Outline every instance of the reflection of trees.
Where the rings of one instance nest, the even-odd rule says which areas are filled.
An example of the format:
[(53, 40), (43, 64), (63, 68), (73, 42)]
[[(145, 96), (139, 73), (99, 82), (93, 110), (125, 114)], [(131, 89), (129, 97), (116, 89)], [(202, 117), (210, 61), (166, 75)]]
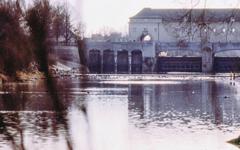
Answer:
[[(24, 86), (16, 86), (13, 90), (7, 88), (2, 90), (7, 92), (11, 91), (11, 93), (2, 94), (0, 97), (1, 105), (0, 103), (1, 110), (14, 111), (19, 111), (15, 112), (0, 113), (0, 134), (5, 135), (7, 140), (10, 141), (13, 149), (18, 149), (25, 150), (23, 132), (32, 123), (31, 129), (41, 135), (48, 134), (49, 127), (57, 137), (59, 129), (64, 130), (64, 135), (66, 142), (66, 144), (69, 150), (73, 149), (71, 137), (69, 131), (69, 127), (67, 115), (68, 100), (72, 97), (69, 97), (69, 92), (63, 90), (60, 84), (57, 85), (57, 80), (54, 79), (49, 71), (48, 64), (49, 66), (48, 55), (52, 48), (51, 45), (52, 44), (49, 38), (52, 20), (52, 7), (48, 0), (35, 0), (32, 6), (26, 10), (24, 19), (26, 24), (28, 27), (28, 35), (31, 40), (31, 46), (34, 57), (34, 61), (38, 63), (38, 69), (43, 72), (46, 78), (44, 81), (45, 85), (44, 91), (48, 93), (42, 94), (46, 99), (37, 103), (33, 103), (39, 100), (43, 100), (40, 98), (27, 97), (30, 96), (21, 92), (29, 89), (20, 89)], [(66, 24), (65, 28), (66, 32), (65, 37), (67, 42), (69, 41), (70, 15), (66, 11), (64, 17)], [(47, 106), (47, 110), (52, 110), (52, 113), (42, 112), (35, 111), (38, 110), (44, 109), (41, 105)], [(31, 115), (21, 111), (32, 109), (28, 106), (34, 106), (34, 111)], [(83, 50), (84, 44), (82, 39), (78, 39), (79, 49)], [(12, 20), (18, 28), (20, 28), (19, 21), (20, 16), (12, 16), (17, 18), (17, 22)], [(20, 41), (19, 38), (20, 31), (13, 35), (14, 39), (18, 38), (19, 39), (14, 41)], [(83, 105), (80, 109), (86, 116), (87, 110)], [(17, 42), (17, 49), (28, 51), (24, 47), (19, 47)], [(24, 57), (24, 60), (30, 58), (30, 53), (27, 53), (29, 57)], [(14, 63), (13, 59), (8, 59), (9, 63)], [(78, 54), (83, 58), (83, 53), (82, 51)], [(7, 67), (11, 71), (16, 67)], [(85, 59), (81, 59), (82, 64), (86, 64), (86, 62), (82, 62)], [(25, 38), (23, 38), (21, 42), (25, 43)], [(63, 91), (66, 92), (62, 94), (58, 91)], [(81, 88), (80, 83), (77, 88)], [(29, 94), (32, 96), (37, 96), (34, 94)], [(8, 31), (12, 31), (10, 27)], [(24, 119), (28, 120), (26, 123)], [(12, 28), (14, 32), (16, 30)], [(15, 53), (19, 55), (21, 53)], [(35, 106), (35, 105), (39, 104), (39, 106)]]
[[(177, 120), (182, 121), (187, 124), (189, 123), (185, 121), (185, 117), (193, 119), (199, 119), (203, 121), (209, 122), (211, 120), (213, 124), (218, 125), (224, 123), (223, 112), (231, 106), (227, 106), (226, 108), (222, 108), (225, 102), (220, 101), (222, 97), (221, 93), (220, 88), (222, 88), (222, 84), (218, 84), (214, 81), (204, 81), (197, 83), (191, 83), (193, 82), (179, 84), (169, 85), (155, 85), (154, 87), (142, 85), (130, 85), (129, 107), (130, 115), (134, 114), (138, 113), (139, 117), (138, 119), (142, 119), (142, 123), (146, 122), (144, 121), (156, 122), (162, 125), (167, 117), (170, 121), (165, 123), (171, 123)], [(146, 88), (151, 88), (151, 91), (147, 92)], [(230, 114), (226, 117), (232, 119)]]
[(222, 122), (223, 124), (223, 117), (221, 105), (220, 101), (220, 97), (218, 97), (219, 95), (218, 90), (218, 86), (217, 88), (216, 82), (211, 82), (212, 84), (212, 90), (211, 88), (212, 94), (211, 93), (212, 97), (212, 102), (211, 100), (212, 108), (212, 112), (214, 116), (214, 123), (217, 125), (221, 124)]
[[(5, 120), (6, 120), (3, 114), (0, 114), (0, 134), (4, 135), (7, 141), (9, 141), (11, 143), (11, 147), (15, 150), (16, 149), (20, 149), (20, 146), (22, 150), (26, 149), (24, 148), (24, 144), (22, 130), (15, 124), (6, 123)], [(10, 129), (8, 128), (12, 128), (12, 130), (16, 131), (14, 132), (19, 132), (20, 137), (20, 143), (22, 144), (18, 144), (17, 141), (19, 141), (17, 138), (16, 133), (14, 134), (8, 130)], [(18, 122), (19, 116), (15, 114), (14, 122)], [(10, 117), (7, 119), (11, 119), (12, 117), (7, 116)]]
[(141, 85), (129, 85), (130, 87), (129, 106), (129, 110), (140, 112), (140, 118), (144, 118), (144, 113), (143, 115), (144, 109), (144, 105), (143, 90), (143, 86)]
[(202, 113), (207, 113), (212, 117), (213, 123), (217, 125), (223, 123), (223, 109), (225, 109), (221, 107), (222, 104), (220, 100), (221, 99), (220, 94), (221, 96), (221, 92), (219, 91), (219, 87), (221, 87), (221, 85), (216, 85), (218, 84), (214, 81), (212, 81), (206, 82), (206, 81), (202, 83)]
[[(55, 113), (57, 114), (51, 113), (34, 113), (28, 114), (26, 120), (23, 120), (23, 118), (21, 118), (23, 114), (17, 113), (1, 113), (0, 116), (0, 134), (4, 136), (4, 140), (10, 142), (13, 149), (18, 149), (25, 150), (24, 135), (23, 133), (27, 128), (29, 133), (30, 130), (32, 136), (37, 136), (39, 140), (45, 137), (47, 138), (48, 137), (53, 136), (58, 137), (61, 130), (61, 136), (62, 134), (65, 138), (68, 149), (73, 149), (72, 146), (71, 138), (69, 132), (69, 127), (67, 123), (68, 121), (66, 117), (66, 113)], [(27, 119), (28, 122), (24, 123)]]
[[(67, 109), (73, 97), (70, 90), (66, 90), (63, 88), (72, 87), (76, 87), (82, 90), (86, 86), (80, 79), (78, 84), (73, 84), (66, 81), (63, 83), (56, 80), (49, 75), (45, 82), (45, 88), (35, 89), (28, 88), (28, 85), (23, 86), (23, 85), (14, 84), (13, 86), (3, 86), (2, 90), (5, 94), (0, 95), (0, 110), (7, 111), (15, 111), (13, 112), (0, 113), (0, 134), (4, 135), (5, 139), (3, 140), (11, 142), (12, 149), (18, 149), (25, 150), (24, 135), (24, 131), (30, 131), (33, 135), (37, 135), (39, 141), (40, 140), (45, 137), (49, 137), (53, 136), (57, 137), (61, 134), (64, 138), (68, 149), (71, 150), (73, 149), (73, 145), (70, 132), (69, 131), (69, 125), (67, 115), (68, 112)], [(79, 109), (86, 115), (87, 112), (85, 106), (81, 106)], [(34, 111), (31, 113), (20, 112), (25, 110), (30, 111)], [(23, 92), (34, 92), (32, 93), (25, 93)], [(47, 91), (46, 93), (42, 91)], [(48, 112), (41, 112), (46, 111)], [(38, 96), (41, 95), (41, 97)]]
[[(23, 131), (24, 129), (22, 128), (21, 121), (20, 117), (18, 113), (8, 113), (4, 114), (0, 113), (0, 134), (4, 135), (6, 138), (6, 140), (11, 142), (11, 145), (13, 149), (19, 149), (24, 150), (25, 148), (24, 144)], [(1, 95), (2, 108), (3, 110), (12, 111), (21, 110), (24, 108), (25, 104), (24, 97), (21, 93), (21, 88), (18, 86), (17, 86), (13, 89), (13, 93)], [(9, 92), (9, 89), (7, 88), (3, 88), (3, 91)]]
[[(69, 132), (69, 126), (67, 116), (67, 112), (66, 110), (69, 105), (68, 102), (73, 97), (66, 97), (64, 96), (69, 95), (68, 91), (62, 92), (64, 93), (59, 94), (59, 100), (55, 100), (55, 102), (52, 102), (51, 98), (44, 102), (45, 97), (37, 99), (37, 97), (29, 100), (29, 97), (21, 90), (22, 86), (17, 86), (13, 88), (15, 89), (9, 90), (12, 88), (2, 88), (10, 93), (1, 95), (0, 100), (1, 110), (8, 111), (12, 111), (7, 113), (1, 112), (0, 115), (0, 134), (4, 136), (4, 140), (11, 142), (12, 149), (20, 149), (24, 150), (24, 131), (27, 131), (31, 133), (32, 136), (37, 135), (39, 141), (41, 138), (54, 136), (58, 137), (60, 133), (65, 138), (66, 144), (69, 150), (73, 149), (72, 144), (71, 136)], [(32, 104), (26, 105), (26, 102), (31, 100), (35, 101), (37, 100), (41, 101), (42, 99), (45, 104), (47, 112), (38, 111), (34, 103)], [(29, 113), (20, 111), (26, 110), (30, 110), (30, 106), (34, 112)], [(30, 89), (24, 88), (27, 92)], [(59, 110), (60, 107), (63, 110)], [(14, 112), (18, 110), (20, 112)], [(29, 95), (34, 95), (33, 93)]]

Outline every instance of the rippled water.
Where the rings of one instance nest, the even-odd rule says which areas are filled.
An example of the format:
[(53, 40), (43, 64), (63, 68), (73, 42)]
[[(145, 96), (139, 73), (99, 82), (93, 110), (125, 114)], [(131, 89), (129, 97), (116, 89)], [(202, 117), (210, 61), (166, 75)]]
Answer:
[[(158, 149), (175, 150), (237, 150), (238, 148), (226, 142), (240, 135), (240, 92), (238, 83), (232, 84), (226, 80), (199, 80), (195, 81), (189, 80), (179, 81), (181, 80), (147, 81), (113, 81), (83, 82), (76, 79), (62, 79), (58, 81), (58, 93), (61, 97), (61, 101), (53, 101), (44, 87), (43, 83), (29, 84), (8, 84), (0, 87), (0, 149), (9, 150), (7, 149), (48, 150), (56, 149), (61, 150), (69, 149), (84, 150), (154, 150)], [(57, 112), (55, 111), (57, 106), (62, 106), (63, 111)]]

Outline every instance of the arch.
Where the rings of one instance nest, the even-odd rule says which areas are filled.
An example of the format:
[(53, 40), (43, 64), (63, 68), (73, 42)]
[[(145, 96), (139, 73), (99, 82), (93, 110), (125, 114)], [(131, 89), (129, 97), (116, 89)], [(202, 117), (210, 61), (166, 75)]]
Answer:
[(210, 52), (212, 51), (212, 48), (211, 48), (207, 46), (203, 48), (203, 51)]
[(131, 72), (134, 73), (142, 73), (142, 66), (143, 60), (142, 51), (140, 50), (133, 50), (131, 53)]
[(103, 73), (114, 73), (115, 71), (115, 66), (114, 55), (114, 51), (109, 49), (105, 50), (103, 52)]
[(90, 50), (89, 52), (88, 65), (90, 73), (101, 73), (101, 62), (102, 62), (101, 58), (101, 54), (100, 50), (94, 49)]
[(120, 73), (128, 73), (129, 69), (129, 64), (128, 51), (126, 50), (120, 50), (122, 51), (118, 51), (117, 54), (117, 72)]
[(153, 36), (151, 34), (147, 33), (142, 33), (140, 37), (140, 41), (145, 42), (153, 41), (153, 37), (152, 39)]

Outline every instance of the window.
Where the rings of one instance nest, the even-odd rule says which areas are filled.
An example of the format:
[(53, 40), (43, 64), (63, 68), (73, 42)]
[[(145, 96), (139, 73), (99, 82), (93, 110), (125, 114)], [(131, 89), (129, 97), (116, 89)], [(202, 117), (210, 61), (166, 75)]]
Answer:
[(133, 32), (136, 32), (137, 30), (135, 26), (133, 29)]
[(154, 28), (154, 32), (157, 32), (157, 28)]

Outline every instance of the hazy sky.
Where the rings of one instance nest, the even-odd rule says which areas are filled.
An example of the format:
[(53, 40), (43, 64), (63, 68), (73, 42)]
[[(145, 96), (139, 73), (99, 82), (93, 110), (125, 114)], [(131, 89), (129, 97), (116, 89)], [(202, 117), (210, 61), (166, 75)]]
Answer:
[[(205, 3), (205, 0), (83, 0), (83, 19), (86, 24), (87, 28), (87, 33), (93, 33), (98, 32), (101, 28), (105, 27), (109, 27), (119, 31), (126, 32), (128, 28), (128, 18), (134, 15), (138, 12), (144, 7), (157, 8), (184, 8), (193, 6), (198, 5), (195, 7), (204, 7)], [(239, 7), (240, 0), (206, 0), (206, 6), (209, 7), (214, 8), (235, 7)]]
[(145, 7), (156, 8), (185, 8), (193, 6), (197, 8), (203, 8), (205, 3), (208, 8), (226, 8), (224, 7), (239, 8), (240, 6), (240, 0), (51, 0), (52, 2), (55, 1), (55, 2), (64, 1), (69, 3), (69, 7), (72, 11), (73, 15), (73, 21), (79, 20), (83, 21), (86, 25), (87, 34), (99, 32), (103, 28), (110, 28), (114, 30), (123, 32), (127, 32), (128, 28), (128, 22), (129, 17), (133, 16), (143, 8)]

